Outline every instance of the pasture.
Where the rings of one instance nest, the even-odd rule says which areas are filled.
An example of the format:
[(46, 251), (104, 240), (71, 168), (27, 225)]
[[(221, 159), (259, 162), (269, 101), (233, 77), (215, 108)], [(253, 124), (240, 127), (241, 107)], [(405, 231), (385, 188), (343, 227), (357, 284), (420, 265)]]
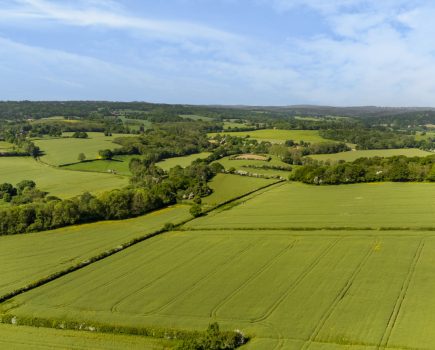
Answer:
[(178, 116), (184, 119), (190, 119), (196, 121), (211, 121), (215, 120), (213, 118), (199, 115), (195, 115), (191, 114), (192, 115), (183, 114)]
[(0, 324), (0, 348), (11, 350), (27, 350), (31, 349), (46, 350), (64, 350), (68, 349), (83, 350), (91, 349), (96, 350), (144, 350), (142, 349), (157, 350), (170, 349), (175, 343), (163, 340), (135, 336), (117, 335), (97, 333), (41, 328)]
[(29, 157), (0, 157), (0, 183), (8, 182), (14, 184), (23, 180), (30, 179), (36, 182), (38, 188), (49, 193), (49, 194), (63, 198), (68, 198), (82, 193), (86, 191), (97, 193), (116, 188), (123, 187), (128, 184), (128, 178), (111, 174), (104, 174), (80, 172), (74, 172), (51, 167), (40, 163)]
[(389, 231), (385, 232), (351, 231), (320, 231), (314, 233), (270, 230), (218, 231), (173, 232), (156, 237), (15, 298), (1, 306), (1, 310), (19, 318), (35, 315), (42, 318), (141, 327), (161, 326), (188, 329), (204, 329), (209, 322), (216, 320), (226, 329), (240, 329), (255, 338), (247, 349), (362, 349), (432, 349), (435, 342), (435, 298), (432, 274), (435, 252), (434, 232)]
[(124, 134), (114, 134), (111, 136), (104, 136), (104, 133), (98, 132), (88, 132), (88, 139), (72, 138), (66, 136), (72, 136), (72, 133), (64, 133), (62, 138), (57, 138), (37, 139), (33, 141), (45, 154), (40, 158), (44, 162), (56, 166), (78, 162), (78, 155), (83, 152), (88, 160), (97, 159), (99, 150), (120, 148), (120, 145), (113, 143), (113, 140), (118, 137), (125, 137), (134, 136), (136, 135)]
[(249, 136), (250, 138), (255, 139), (259, 141), (268, 141), (274, 143), (283, 143), (287, 140), (293, 140), (297, 142), (302, 140), (306, 142), (313, 142), (311, 143), (321, 142), (327, 140), (320, 136), (318, 130), (289, 130), (267, 129), (259, 129), (261, 130), (248, 131), (234, 132), (212, 133), (207, 134), (211, 137), (217, 134), (225, 135), (226, 134), (233, 136), (241, 137), (245, 137)]
[(201, 152), (203, 153), (198, 153), (185, 156), (168, 158), (157, 163), (155, 164), (159, 167), (167, 171), (171, 168), (172, 168), (178, 165), (184, 168), (185, 167), (189, 166), (194, 160), (207, 158), (211, 153), (207, 152)]
[(213, 190), (212, 194), (202, 199), (202, 201), (206, 206), (210, 206), (212, 207), (219, 204), (238, 197), (276, 182), (276, 180), (258, 178), (227, 174), (217, 174), (209, 183), (209, 187)]
[[(82, 162), (64, 166), (63, 169), (85, 171), (103, 172), (105, 173), (113, 171), (121, 175), (131, 175), (129, 168), (129, 163), (132, 158), (141, 158), (141, 155), (121, 155), (113, 157), (113, 160), (97, 160), (86, 162)], [(156, 163), (157, 166), (167, 171), (171, 168), (177, 166), (185, 167), (191, 164), (193, 160), (206, 158), (211, 153), (207, 152), (203, 152), (201, 153), (193, 154), (185, 156), (169, 158)]]
[(233, 159), (229, 156), (220, 159), (215, 162), (222, 164), (226, 170), (233, 168), (237, 170), (246, 171), (259, 174), (272, 176), (275, 175), (281, 176), (286, 178), (290, 175), (290, 171), (285, 171), (274, 169), (268, 169), (263, 167), (272, 166), (289, 167), (295, 168), (295, 166), (282, 162), (278, 157), (273, 155), (269, 155), (272, 159), (269, 161), (254, 160), (252, 159), (248, 160), (244, 159)]
[(62, 228), (50, 231), (35, 233), (0, 237), (0, 296), (1, 296), (64, 269), (97, 255), (105, 251), (116, 247), (133, 239), (156, 231), (163, 227), (165, 223), (171, 222), (175, 224), (190, 218), (189, 207), (180, 205), (156, 211), (140, 217), (119, 221), (105, 221)]
[(129, 163), (132, 158), (141, 158), (141, 155), (119, 155), (121, 156), (116, 156), (111, 160), (101, 160), (103, 159), (81, 162), (72, 164), (64, 166), (62, 166), (62, 169), (81, 171), (91, 172), (95, 172), (110, 173), (114, 171), (116, 174), (123, 175), (131, 175), (129, 168)]
[(0, 141), (0, 153), (6, 153), (12, 150), (15, 146), (11, 143), (4, 141)]
[(344, 152), (341, 152), (333, 154), (328, 154), (310, 155), (309, 157), (313, 159), (325, 161), (337, 161), (342, 160), (350, 162), (362, 157), (370, 158), (375, 157), (388, 157), (397, 156), (401, 155), (409, 157), (422, 157), (427, 156), (433, 154), (433, 153), (417, 149), (410, 148), (408, 149), (392, 149), (370, 150), (360, 150)]
[(202, 229), (221, 228), (227, 229), (236, 228), (320, 228), (327, 227), (378, 228), (385, 227), (408, 228), (435, 227), (435, 183), (379, 183), (333, 186), (315, 186), (298, 183), (287, 183), (280, 186), (274, 187), (258, 196), (254, 195), (251, 199), (244, 198), (239, 205), (235, 206), (230, 210), (216, 211), (187, 224), (188, 226)]

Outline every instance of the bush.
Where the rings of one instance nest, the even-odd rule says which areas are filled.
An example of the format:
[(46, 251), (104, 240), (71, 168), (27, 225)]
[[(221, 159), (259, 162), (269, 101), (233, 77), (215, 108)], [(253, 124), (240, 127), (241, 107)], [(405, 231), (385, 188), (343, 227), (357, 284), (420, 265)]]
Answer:
[(202, 214), (202, 210), (200, 205), (199, 204), (195, 204), (190, 208), (190, 212), (192, 216), (196, 218), (197, 217), (201, 216)]

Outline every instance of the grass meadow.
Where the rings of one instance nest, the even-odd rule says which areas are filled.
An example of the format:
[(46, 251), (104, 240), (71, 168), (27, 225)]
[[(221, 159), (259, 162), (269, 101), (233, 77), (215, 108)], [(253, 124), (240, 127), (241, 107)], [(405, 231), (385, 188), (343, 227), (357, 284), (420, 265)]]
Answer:
[(129, 168), (129, 163), (132, 158), (141, 158), (141, 155), (119, 155), (121, 156), (116, 156), (111, 160), (101, 160), (103, 159), (81, 162), (72, 164), (64, 166), (62, 166), (62, 169), (79, 171), (92, 172), (99, 172), (108, 173), (114, 171), (120, 175), (131, 175)]
[(63, 198), (68, 198), (82, 193), (86, 191), (97, 193), (116, 188), (122, 187), (128, 184), (128, 178), (121, 176), (110, 174), (104, 174), (80, 172), (74, 172), (48, 166), (36, 161), (30, 157), (0, 157), (0, 183), (7, 182), (15, 184), (23, 180), (29, 179), (35, 181), (39, 189), (49, 192), (50, 195), (54, 195)]
[(12, 144), (8, 142), (4, 141), (0, 141), (0, 153), (6, 153), (12, 150), (15, 146)]
[(305, 232), (268, 230), (236, 231), (214, 231), (174, 232), (156, 237), (15, 298), (0, 307), (19, 318), (34, 315), (49, 319), (72, 320), (140, 327), (155, 326), (189, 329), (202, 329), (216, 319), (224, 329), (241, 329), (255, 339), (246, 349), (344, 349), (354, 344), (364, 349), (391, 348), (433, 349), (435, 342), (435, 295), (431, 292), (435, 286), (431, 274), (435, 253), (435, 237), (433, 232), (412, 233), (405, 231), (380, 232), (354, 231), (325, 231), (309, 234)]
[[(249, 136), (250, 138), (255, 139), (259, 141), (268, 141), (274, 143), (283, 143), (287, 140), (293, 140), (297, 142), (302, 140), (306, 142), (312, 142), (312, 143), (325, 141), (326, 139), (322, 138), (319, 134), (318, 130), (289, 130), (267, 129), (263, 129), (259, 130), (252, 131), (234, 132), (229, 132), (219, 133), (222, 135), (227, 134), (232, 136), (243, 137)], [(218, 133), (210, 133), (209, 136), (213, 136)]]
[(337, 161), (342, 160), (350, 162), (362, 157), (370, 158), (375, 157), (389, 157), (401, 155), (409, 157), (416, 157), (414, 156), (422, 157), (430, 155), (434, 153), (412, 148), (408, 149), (392, 149), (370, 150), (360, 150), (344, 152), (341, 152), (333, 154), (328, 154), (310, 155), (309, 157), (317, 160), (328, 161)]
[(169, 221), (175, 224), (190, 218), (189, 207), (180, 205), (153, 212), (143, 216), (131, 219), (119, 221), (105, 221), (62, 228), (50, 231), (35, 233), (0, 237), (0, 296), (8, 293), (59, 271), (67, 268), (131, 240), (159, 230)]
[[(40, 158), (44, 162), (56, 166), (78, 162), (78, 155), (83, 152), (88, 160), (97, 159), (99, 150), (106, 149), (113, 149), (121, 147), (112, 141), (117, 137), (128, 137), (136, 135), (124, 134), (114, 134), (111, 136), (104, 136), (104, 133), (98, 132), (88, 132), (88, 139), (73, 138), (67, 137), (57, 138), (37, 139), (33, 141), (45, 154)], [(64, 133), (63, 136), (71, 136), (73, 133)]]
[(290, 175), (290, 171), (285, 171), (273, 169), (252, 168), (248, 166), (252, 166), (260, 167), (275, 166), (290, 167), (294, 168), (295, 167), (283, 162), (276, 156), (271, 155), (271, 161), (251, 160), (243, 160), (229, 159), (232, 157), (228, 156), (220, 159), (216, 161), (224, 166), (227, 170), (231, 168), (235, 168), (237, 170), (246, 171), (251, 173), (255, 173), (264, 175), (273, 176), (278, 175), (286, 178)]
[(191, 164), (191, 163), (197, 159), (203, 159), (208, 157), (211, 153), (207, 152), (200, 152), (202, 153), (198, 153), (185, 156), (169, 158), (159, 162), (155, 164), (166, 171), (178, 165), (182, 167), (186, 167)]
[[(124, 175), (131, 175), (129, 168), (129, 163), (132, 158), (141, 158), (141, 155), (122, 155), (120, 156), (115, 156), (113, 160), (97, 160), (86, 162), (82, 162), (64, 166), (63, 169), (83, 171), (103, 172), (106, 173), (112, 171), (116, 171), (117, 174)], [(211, 153), (207, 152), (203, 152), (186, 156), (169, 158), (155, 164), (165, 170), (167, 170), (178, 165), (185, 167), (191, 164), (195, 160), (199, 158), (202, 159), (207, 157)]]
[(157, 350), (170, 349), (174, 346), (174, 342), (157, 339), (133, 336), (95, 333), (31, 327), (0, 324), (0, 348), (10, 350), (27, 350), (31, 349), (44, 350), (64, 350), (68, 349), (81, 350), (144, 350), (142, 349)]

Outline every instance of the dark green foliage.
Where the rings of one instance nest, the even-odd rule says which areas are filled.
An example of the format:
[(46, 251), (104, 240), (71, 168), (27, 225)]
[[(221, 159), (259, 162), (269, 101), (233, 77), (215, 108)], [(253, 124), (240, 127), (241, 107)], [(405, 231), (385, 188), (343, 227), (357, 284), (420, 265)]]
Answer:
[(100, 150), (99, 152), (99, 156), (104, 160), (108, 160), (112, 159), (114, 155), (112, 151), (110, 149), (106, 149), (104, 150)]
[(201, 205), (197, 204), (195, 204), (191, 206), (190, 211), (191, 215), (196, 218), (202, 215), (202, 212)]
[(377, 157), (371, 158), (360, 158), (351, 163), (339, 162), (333, 165), (321, 162), (314, 162), (296, 169), (291, 176), (291, 180), (312, 184), (341, 184), (365, 182), (388, 181), (402, 182), (405, 181), (433, 181), (434, 175), (435, 156), (423, 157), (416, 157), (408, 158), (404, 156), (394, 156), (396, 157), (384, 158)]
[(4, 199), (6, 195), (9, 199), (8, 202), (10, 199), (10, 197), (17, 195), (17, 190), (12, 184), (8, 183), (2, 183), (4, 184), (0, 184), (0, 199)]
[(244, 344), (246, 340), (242, 333), (237, 331), (233, 332), (228, 332), (220, 331), (219, 326), (217, 322), (210, 324), (206, 332), (197, 336), (186, 339), (175, 349), (180, 350), (228, 350), (235, 349), (240, 346)]
[(75, 131), (71, 137), (74, 138), (88, 138), (88, 134), (86, 132), (80, 131), (76, 131), (76, 133)]
[(418, 148), (430, 150), (435, 148), (435, 142), (432, 140), (416, 140), (414, 136), (403, 132), (393, 131), (384, 127), (378, 126), (375, 128), (359, 128), (335, 129), (321, 130), (320, 135), (325, 138), (337, 140), (345, 142), (355, 143), (358, 149), (364, 150), (369, 149), (383, 149), (406, 148)]

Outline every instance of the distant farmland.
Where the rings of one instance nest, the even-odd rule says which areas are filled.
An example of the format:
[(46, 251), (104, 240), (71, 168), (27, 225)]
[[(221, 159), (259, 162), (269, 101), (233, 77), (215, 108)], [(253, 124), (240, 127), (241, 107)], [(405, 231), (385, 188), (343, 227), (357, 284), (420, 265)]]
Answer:
[(0, 157), (0, 183), (7, 182), (15, 184), (20, 181), (30, 179), (36, 182), (38, 188), (52, 195), (66, 198), (78, 195), (85, 191), (97, 193), (125, 186), (129, 182), (126, 177), (110, 174), (103, 174), (79, 172), (73, 172), (48, 166), (36, 161), (31, 157)]
[[(83, 152), (88, 160), (97, 159), (99, 150), (120, 148), (121, 146), (112, 142), (117, 137), (128, 137), (136, 135), (124, 134), (114, 134), (111, 136), (104, 136), (104, 133), (100, 132), (88, 132), (89, 138), (85, 139), (77, 138), (52, 138), (35, 140), (34, 143), (46, 154), (40, 158), (45, 162), (52, 165), (57, 165), (68, 164), (78, 162), (78, 154)], [(63, 136), (69, 136), (73, 133), (64, 133)]]
[[(260, 141), (269, 141), (275, 143), (283, 143), (287, 140), (294, 140), (296, 143), (302, 140), (306, 142), (321, 142), (327, 140), (320, 136), (318, 130), (290, 130), (268, 129), (262, 129), (258, 130), (250, 131), (234, 132), (224, 131), (221, 135), (227, 134), (232, 136), (243, 137), (249, 136), (250, 138), (259, 140)], [(213, 136), (218, 133), (210, 133), (209, 136)]]
[(425, 151), (418, 149), (408, 149), (404, 148), (402, 149), (392, 149), (370, 150), (362, 150), (343, 152), (332, 154), (310, 155), (309, 157), (317, 160), (321, 160), (326, 161), (326, 160), (335, 161), (342, 160), (350, 162), (362, 157), (368, 157), (366, 158), (377, 157), (388, 157), (401, 155), (409, 157), (413, 157), (415, 156), (422, 157), (427, 156), (433, 154), (433, 153)]

